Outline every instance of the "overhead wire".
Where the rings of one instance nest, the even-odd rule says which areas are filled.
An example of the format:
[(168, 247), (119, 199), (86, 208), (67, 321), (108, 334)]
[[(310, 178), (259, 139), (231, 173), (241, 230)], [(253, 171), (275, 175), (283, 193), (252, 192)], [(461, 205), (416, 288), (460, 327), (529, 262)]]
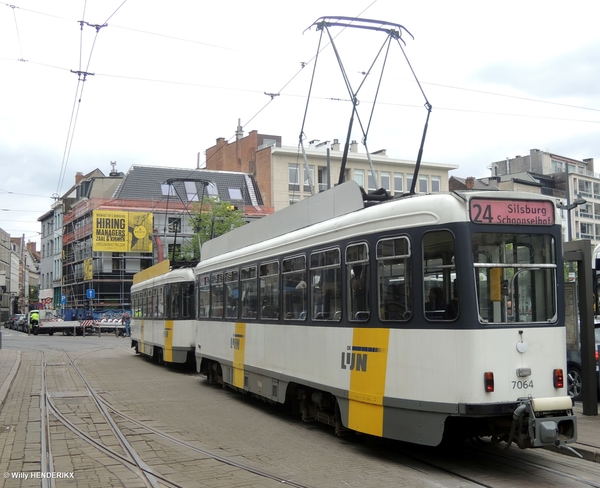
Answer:
[[(87, 6), (87, 0), (84, 2), (83, 13), (79, 22), (80, 28), (79, 70), (75, 72), (78, 76), (78, 79), (71, 114), (63, 155), (56, 194), (60, 194), (66, 173), (69, 159), (73, 144), (76, 126), (86, 81), (88, 76), (95, 74), (89, 72), (92, 58), (100, 30), (108, 25), (108, 21), (117, 13), (127, 0), (124, 0), (108, 18), (103, 24), (91, 24), (85, 20), (85, 14)], [(96, 30), (89, 53), (85, 70), (82, 69), (83, 44), (83, 32), (84, 26), (92, 27)]]
[[(76, 94), (69, 129), (69, 134), (65, 148), (61, 173), (59, 181), (59, 191), (62, 186), (72, 146), (74, 131), (78, 113), (75, 109), (81, 101), (85, 80), (78, 79), (78, 85), (79, 101)], [(434, 85), (447, 88), (531, 101), (539, 103), (577, 108), (594, 111), (600, 110), (589, 107), (583, 107), (511, 95), (506, 95), (490, 92), (427, 82), (422, 84)], [(96, 73), (96, 75), (118, 78), (193, 86), (259, 93), (259, 90), (228, 88), (219, 87), (203, 84), (188, 83), (176, 81), (161, 80)], [(600, 123), (596, 121), (579, 119), (557, 118), (517, 114), (491, 112), (449, 108), (445, 107), (435, 107), (440, 110), (504, 115), (505, 116), (528, 117), (592, 123)], [(128, 28), (123, 26), (110, 25), (117, 28), (125, 29), (149, 35), (155, 35), (179, 41), (194, 43), (227, 50), (238, 51), (231, 48), (203, 42), (141, 30)], [(281, 87), (279, 91), (271, 95), (294, 96), (300, 97), (304, 95), (284, 94), (282, 93), (288, 86), (302, 71), (307, 64), (314, 61), (314, 57), (307, 62), (301, 64), (301, 68), (293, 74), (289, 80)], [(260, 114), (274, 101), (275, 97), (271, 96), (269, 100), (242, 124), (242, 130)], [(16, 19), (15, 8), (63, 20), (69, 20), (62, 17), (29, 9), (12, 6), (4, 2), (0, 2), (13, 8), (13, 15)], [(104, 24), (108, 22), (127, 1), (124, 0), (108, 18)], [(88, 62), (86, 72), (90, 65), (93, 50), (99, 30), (98, 27)], [(411, 106), (406, 104), (388, 103), (380, 100), (381, 105), (402, 106)], [(359, 17), (378, 1), (374, 0), (363, 11), (358, 14)], [(46, 64), (32, 62), (39, 65), (63, 69), (59, 67)], [(80, 69), (82, 64), (82, 45), (80, 45)], [(335, 100), (335, 99), (322, 97), (324, 99)], [(232, 141), (233, 135), (227, 141)]]

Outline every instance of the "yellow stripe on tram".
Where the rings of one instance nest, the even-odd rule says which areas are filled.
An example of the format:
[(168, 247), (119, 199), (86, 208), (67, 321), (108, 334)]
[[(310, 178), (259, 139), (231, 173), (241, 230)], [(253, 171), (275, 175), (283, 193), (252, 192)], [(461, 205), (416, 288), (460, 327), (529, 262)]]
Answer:
[(383, 436), (383, 400), (385, 388), (389, 338), (389, 329), (354, 328), (353, 336), (352, 351), (346, 352), (345, 365), (350, 370), (350, 380), (348, 425), (350, 429), (377, 436)]
[(164, 339), (164, 345), (163, 360), (166, 362), (173, 362), (173, 334), (174, 320), (165, 320)]
[(232, 339), (232, 346), (234, 351), (233, 358), (233, 384), (235, 387), (242, 388), (244, 387), (244, 370), (245, 348), (246, 323), (235, 323), (235, 333)]

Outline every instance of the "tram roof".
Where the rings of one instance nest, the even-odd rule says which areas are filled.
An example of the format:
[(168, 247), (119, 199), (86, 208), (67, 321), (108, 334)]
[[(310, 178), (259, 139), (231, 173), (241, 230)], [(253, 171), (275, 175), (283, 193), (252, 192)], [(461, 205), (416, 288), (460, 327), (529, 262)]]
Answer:
[(364, 208), (363, 197), (358, 184), (353, 181), (348, 181), (329, 190), (317, 194), (245, 226), (233, 230), (217, 238), (210, 240), (203, 244), (201, 254), (201, 261), (221, 254), (243, 248), (252, 244), (284, 235), (290, 232), (357, 211)]
[[(383, 230), (389, 225), (399, 226), (432, 225), (444, 222), (469, 221), (468, 202), (472, 197), (487, 198), (507, 198), (517, 200), (553, 200), (547, 196), (521, 192), (491, 190), (475, 191), (471, 190), (442, 193), (406, 195), (365, 208), (362, 191), (356, 182), (349, 181), (311, 197), (248, 225), (235, 229), (228, 233), (206, 242), (202, 247), (201, 263), (218, 256), (255, 245), (254, 250), (264, 247), (261, 243), (304, 229), (301, 233), (296, 232), (294, 240), (307, 238), (311, 235), (334, 230), (338, 236), (352, 231), (351, 228), (360, 222), (364, 231)], [(350, 215), (362, 209), (367, 213), (360, 212), (360, 218)], [(273, 241), (268, 245), (277, 245), (282, 243)], [(326, 223), (334, 219), (330, 226)]]

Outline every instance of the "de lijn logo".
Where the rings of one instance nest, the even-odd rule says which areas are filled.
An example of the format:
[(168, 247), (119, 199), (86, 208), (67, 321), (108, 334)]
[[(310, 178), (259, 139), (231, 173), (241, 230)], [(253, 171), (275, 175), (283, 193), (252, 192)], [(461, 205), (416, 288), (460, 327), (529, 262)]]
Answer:
[(368, 353), (375, 353), (380, 351), (380, 348), (357, 346), (347, 346), (347, 351), (341, 353), (341, 369), (344, 369), (367, 372)]

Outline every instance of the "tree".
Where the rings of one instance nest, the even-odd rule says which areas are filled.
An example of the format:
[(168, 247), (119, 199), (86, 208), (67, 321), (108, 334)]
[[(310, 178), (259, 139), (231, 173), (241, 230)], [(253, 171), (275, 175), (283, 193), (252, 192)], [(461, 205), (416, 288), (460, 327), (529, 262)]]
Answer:
[(211, 239), (223, 235), (235, 228), (243, 226), (246, 222), (243, 218), (243, 212), (229, 202), (225, 201), (220, 201), (213, 197), (205, 197), (201, 204), (196, 204), (192, 210), (191, 224), (198, 237), (187, 242), (181, 249), (183, 255), (188, 256), (199, 256), (199, 246)]

